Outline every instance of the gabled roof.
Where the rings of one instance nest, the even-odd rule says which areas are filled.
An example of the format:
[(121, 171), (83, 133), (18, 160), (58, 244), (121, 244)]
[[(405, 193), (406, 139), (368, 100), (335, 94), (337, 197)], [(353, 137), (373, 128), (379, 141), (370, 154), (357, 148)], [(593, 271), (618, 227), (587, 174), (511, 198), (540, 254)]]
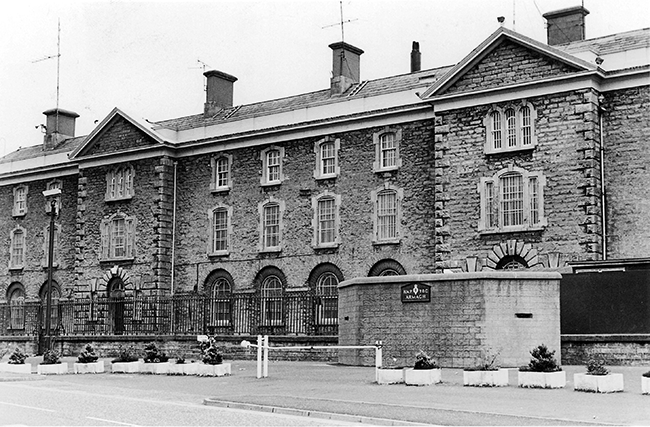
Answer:
[(0, 158), (0, 164), (7, 163), (16, 162), (49, 155), (65, 153), (72, 151), (82, 144), (86, 137), (87, 136), (81, 136), (79, 137), (73, 137), (63, 140), (54, 150), (44, 150), (42, 144), (21, 148)]
[(500, 27), (459, 62), (422, 94), (420, 98), (425, 99), (441, 93), (464, 75), (505, 40), (509, 40), (558, 61), (573, 67), (581, 71), (596, 71), (597, 67), (593, 64), (573, 56), (561, 50), (537, 41), (533, 39), (508, 29), (504, 27)]
[(636, 30), (613, 34), (601, 37), (585, 40), (573, 42), (555, 46), (558, 49), (570, 54), (589, 50), (598, 55), (604, 55), (637, 49), (650, 47), (650, 27)]
[(144, 121), (137, 120), (128, 115), (118, 108), (114, 108), (90, 134), (86, 137), (85, 142), (77, 147), (69, 156), (71, 160), (82, 156), (102, 134), (109, 126), (109, 125), (115, 118), (120, 117), (132, 124), (136, 128), (143, 132), (148, 136), (158, 143), (162, 145), (170, 144), (171, 142), (157, 133), (152, 129), (153, 125)]

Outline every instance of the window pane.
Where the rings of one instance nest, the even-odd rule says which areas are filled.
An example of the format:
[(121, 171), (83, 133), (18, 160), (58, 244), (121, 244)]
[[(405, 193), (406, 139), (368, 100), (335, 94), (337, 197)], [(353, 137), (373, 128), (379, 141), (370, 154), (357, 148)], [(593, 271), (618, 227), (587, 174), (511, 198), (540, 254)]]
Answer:
[(25, 236), (22, 230), (16, 230), (13, 235), (13, 243), (11, 255), (11, 262), (12, 266), (22, 266), (24, 263), (24, 256)]
[(505, 113), (506, 118), (507, 134), (507, 141), (508, 147), (513, 147), (517, 145), (516, 117), (514, 109), (508, 109)]
[(397, 194), (393, 191), (383, 191), (377, 195), (377, 224), (378, 240), (393, 239), (397, 237)]
[(500, 149), (502, 146), (502, 138), (501, 121), (501, 117), (500, 112), (496, 111), (491, 114), (492, 130), (493, 149)]
[(318, 202), (318, 243), (333, 243), (335, 240), (335, 228), (336, 208), (334, 199), (325, 199)]
[(124, 196), (129, 198), (132, 194), (133, 184), (133, 180), (132, 171), (129, 167), (124, 170)]
[(267, 181), (269, 182), (280, 181), (280, 152), (277, 150), (272, 150), (267, 153)]
[(124, 197), (124, 171), (120, 168), (116, 173), (116, 179), (117, 197), (119, 198)]
[(24, 187), (20, 187), (16, 190), (15, 195), (15, 205), (16, 213), (21, 213), (25, 212), (26, 208), (26, 190)]
[(121, 218), (112, 220), (111, 229), (111, 234), (112, 256), (116, 258), (123, 257), (127, 256), (126, 255), (125, 224), (125, 220)]
[(502, 223), (504, 227), (511, 226), (521, 225), (524, 223), (523, 218), (523, 177), (518, 174), (506, 174), (501, 179), (500, 183), (501, 191)]
[(496, 200), (495, 199), (494, 184), (491, 182), (487, 182), (485, 188), (485, 199), (486, 203), (485, 222), (485, 227), (490, 228), (498, 227), (497, 218), (497, 209), (495, 205)]
[(279, 221), (280, 209), (278, 204), (271, 204), (264, 207), (263, 214), (263, 244), (265, 248), (279, 246)]
[(539, 224), (539, 205), (538, 186), (538, 182), (537, 177), (529, 177), (529, 185), (530, 207), (530, 221), (531, 225)]
[(228, 280), (224, 278), (218, 278), (214, 283), (211, 290), (212, 304), (211, 323), (214, 325), (225, 325), (229, 323), (231, 318), (231, 286)]
[(228, 214), (226, 209), (216, 209), (213, 214), (213, 252), (228, 250)]
[(380, 155), (381, 157), (380, 162), (382, 168), (391, 167), (396, 166), (397, 162), (397, 151), (395, 135), (394, 133), (387, 133), (380, 136)]
[(530, 107), (524, 106), (521, 110), (521, 118), (522, 122), (521, 133), (521, 137), (522, 145), (526, 146), (532, 144), (531, 131), (531, 122)]
[(16, 289), (11, 292), (9, 297), (10, 311), (10, 324), (12, 329), (24, 329), (25, 316), (24, 305), (25, 293), (20, 289)]
[(321, 157), (322, 167), (321, 174), (335, 174), (335, 144), (332, 142), (329, 142), (321, 144)]
[(228, 162), (229, 164), (228, 158), (222, 157), (217, 161), (216, 166), (216, 187), (225, 187), (229, 185), (229, 173)]

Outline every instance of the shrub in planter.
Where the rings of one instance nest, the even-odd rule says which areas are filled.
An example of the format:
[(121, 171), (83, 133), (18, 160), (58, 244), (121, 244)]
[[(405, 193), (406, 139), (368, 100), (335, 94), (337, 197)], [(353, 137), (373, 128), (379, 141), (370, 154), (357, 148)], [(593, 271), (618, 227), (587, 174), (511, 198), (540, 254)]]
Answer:
[(95, 352), (91, 344), (87, 344), (78, 356), (77, 361), (73, 365), (75, 373), (99, 373), (104, 372), (104, 361), (98, 361), (99, 357)]
[(197, 368), (197, 374), (200, 376), (222, 376), (231, 374), (231, 363), (223, 363), (223, 357), (217, 346), (216, 342), (213, 337), (206, 342), (200, 342), (202, 364), (199, 364)]
[(463, 376), (463, 380), (464, 386), (485, 386), (489, 387), (502, 386), (507, 386), (509, 381), (507, 369), (501, 369), (497, 361), (500, 352), (494, 352), (489, 349), (482, 351), (482, 355), (481, 360), (477, 366), (464, 369)]
[(376, 382), (381, 385), (395, 384), (404, 383), (404, 372), (405, 368), (397, 365), (397, 359), (391, 356), (386, 364), (382, 364), (382, 367), (376, 368)]
[(28, 356), (18, 347), (16, 347), (10, 356), (8, 362), (10, 364), (25, 364), (25, 362)]
[(587, 373), (574, 374), (574, 389), (577, 391), (584, 391), (602, 393), (619, 392), (624, 390), (624, 382), (622, 374), (612, 374), (604, 365), (604, 361), (596, 359), (590, 359), (587, 364)]
[(642, 394), (646, 394), (650, 395), (650, 371), (648, 371), (642, 374)]
[(518, 383), (519, 387), (536, 388), (561, 388), (565, 386), (566, 382), (566, 374), (561, 369), (554, 356), (555, 351), (551, 351), (543, 344), (542, 344), (530, 351), (532, 357), (528, 366), (519, 368), (518, 377)]
[(441, 370), (437, 364), (428, 354), (423, 351), (416, 354), (416, 361), (413, 368), (406, 368), (404, 371), (404, 382), (408, 385), (429, 385), (441, 382)]
[(60, 353), (55, 350), (50, 350), (44, 351), (43, 357), (43, 361), (37, 367), (37, 374), (64, 374), (68, 372), (68, 367), (67, 363), (62, 363)]
[(10, 356), (7, 363), (0, 363), (0, 371), (5, 372), (21, 373), (26, 374), (30, 374), (32, 369), (31, 364), (26, 364), (27, 354), (23, 352), (20, 348), (16, 347)]
[(169, 362), (168, 364), (169, 357), (152, 342), (146, 345), (144, 349), (145, 353), (144, 360), (144, 364), (141, 371), (145, 373), (162, 374), (166, 374), (169, 370)]
[(183, 356), (177, 356), (175, 363), (170, 363), (168, 374), (171, 375), (197, 375), (198, 365), (192, 361), (188, 362)]
[(126, 346), (120, 345), (118, 348), (118, 356), (112, 360), (112, 373), (134, 373), (140, 371), (140, 365), (138, 357), (136, 352), (133, 346)]

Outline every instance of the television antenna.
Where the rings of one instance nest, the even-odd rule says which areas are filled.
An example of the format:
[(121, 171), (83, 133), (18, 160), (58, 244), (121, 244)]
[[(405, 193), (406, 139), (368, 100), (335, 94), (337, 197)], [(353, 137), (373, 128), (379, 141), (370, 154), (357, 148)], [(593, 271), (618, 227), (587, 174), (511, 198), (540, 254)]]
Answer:
[[(197, 58), (197, 63), (201, 65), (194, 67), (188, 67), (191, 69), (202, 69), (202, 73), (205, 73), (207, 67), (208, 68), (212, 68), (211, 66), (200, 59)], [(207, 80), (204, 76), (204, 91), (207, 91)]]
[(55, 128), (57, 133), (59, 130), (59, 109), (60, 87), (60, 59), (61, 55), (60, 50), (60, 32), (61, 34), (60, 18), (58, 19), (57, 40), (57, 54), (48, 56), (31, 62), (36, 63), (55, 58), (57, 59), (56, 96), (56, 110), (55, 117), (56, 123)]
[(344, 42), (344, 24), (356, 21), (359, 19), (352, 19), (344, 20), (343, 13), (343, 2), (344, 1), (340, 0), (340, 22), (335, 24), (332, 24), (322, 27), (322, 29), (338, 26), (342, 27), (341, 28), (341, 41)]

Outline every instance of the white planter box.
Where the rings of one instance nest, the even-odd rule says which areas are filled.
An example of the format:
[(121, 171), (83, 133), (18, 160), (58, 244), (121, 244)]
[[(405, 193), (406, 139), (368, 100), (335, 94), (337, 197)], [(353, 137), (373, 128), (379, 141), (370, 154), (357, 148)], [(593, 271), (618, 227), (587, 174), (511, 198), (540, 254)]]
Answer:
[(172, 363), (169, 368), (168, 375), (197, 375), (199, 363), (172, 364)]
[(73, 366), (74, 372), (75, 374), (96, 373), (101, 373), (105, 372), (105, 366), (104, 361), (97, 361), (90, 363), (81, 363), (75, 362)]
[(197, 364), (197, 375), (202, 376), (215, 376), (219, 377), (220, 376), (231, 375), (231, 363), (224, 363), (216, 365), (211, 365), (200, 363)]
[(114, 373), (138, 373), (140, 370), (140, 366), (141, 364), (138, 360), (133, 362), (113, 362), (111, 372)]
[(395, 384), (404, 383), (404, 374), (405, 368), (376, 368), (376, 382), (383, 385), (390, 384)]
[(525, 388), (563, 388), (566, 383), (566, 373), (563, 371), (547, 372), (518, 371), (518, 386)]
[(436, 369), (416, 370), (413, 368), (406, 368), (404, 371), (404, 381), (406, 385), (411, 385), (420, 386), (436, 384), (441, 382), (441, 369)]
[(508, 369), (499, 369), (492, 371), (463, 371), (463, 376), (464, 386), (496, 387), (501, 386), (508, 386), (509, 382)]
[(141, 373), (156, 374), (168, 374), (170, 367), (170, 362), (160, 362), (158, 363), (143, 363), (141, 366)]
[(642, 375), (642, 394), (646, 394), (650, 395), (650, 378), (648, 377), (643, 377)]
[(68, 374), (68, 363), (60, 363), (58, 364), (39, 364), (37, 367), (37, 373), (42, 375), (59, 374)]
[(621, 392), (624, 390), (624, 383), (623, 374), (593, 375), (589, 375), (585, 373), (580, 374), (574, 374), (574, 390), (579, 391), (587, 391), (600, 393)]
[(31, 363), (22, 364), (18, 364), (0, 363), (0, 372), (22, 373), (23, 374), (31, 374), (32, 368)]

